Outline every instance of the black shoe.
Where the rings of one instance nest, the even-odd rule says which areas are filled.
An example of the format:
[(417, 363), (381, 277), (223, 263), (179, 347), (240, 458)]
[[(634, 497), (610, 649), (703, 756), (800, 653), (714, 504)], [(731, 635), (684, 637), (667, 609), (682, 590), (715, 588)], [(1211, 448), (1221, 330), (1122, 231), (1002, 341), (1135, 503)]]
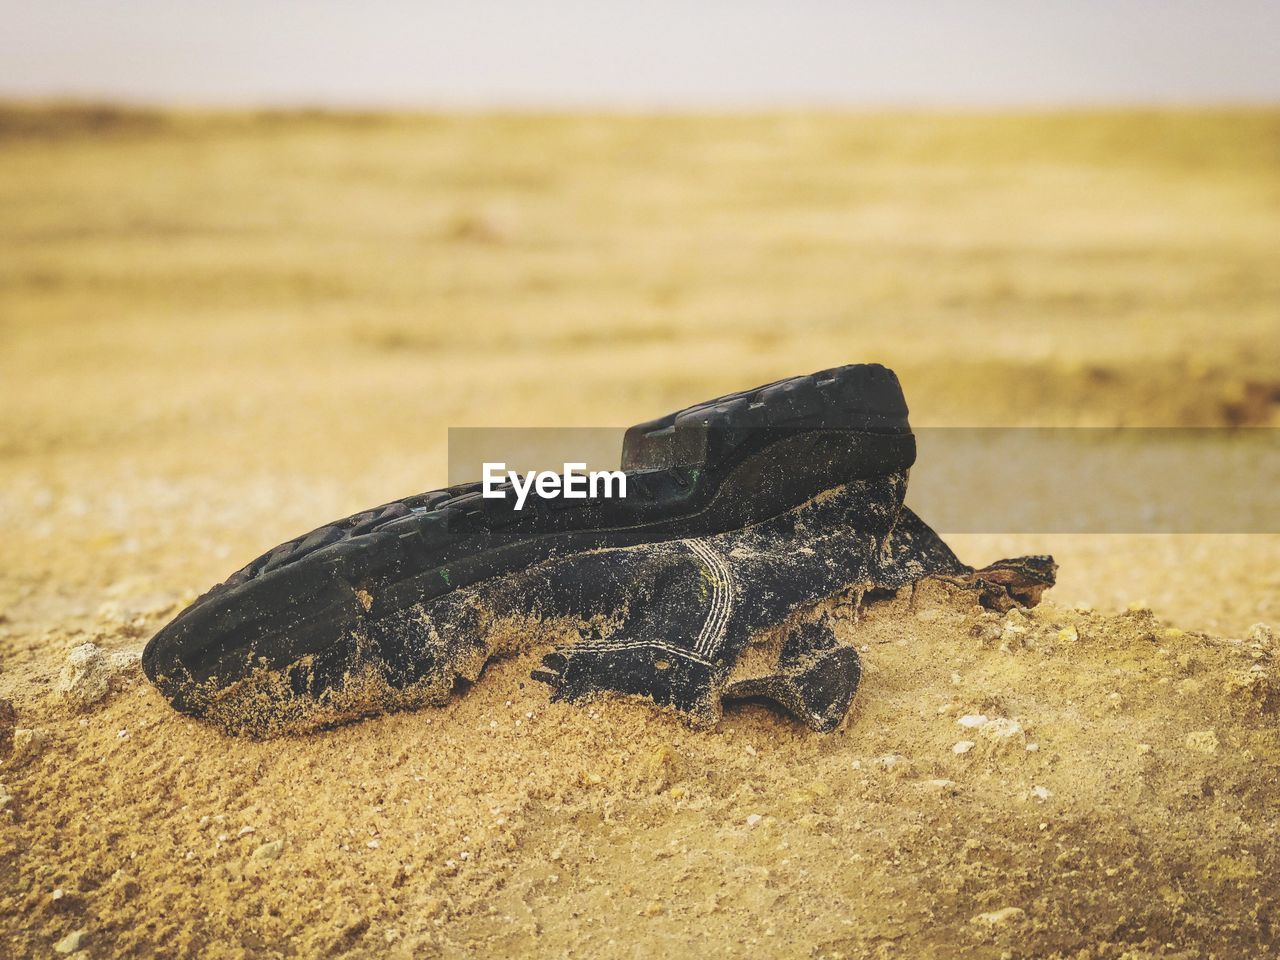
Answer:
[(231, 683), (261, 661), (278, 668), (337, 644), (354, 627), (475, 582), (523, 568), (556, 554), (715, 533), (773, 516), (845, 481), (907, 468), (915, 458), (902, 392), (893, 373), (878, 365), (851, 365), (725, 397), (628, 430), (622, 461), (630, 472), (628, 499), (531, 502), (518, 513), (505, 501), (482, 498), (478, 483), (429, 492), (342, 520), (273, 549), (204, 595), (155, 636), (144, 652), (144, 670), (182, 710), (184, 690), (192, 683)]
[[(267, 553), (205, 595), (156, 635), (144, 650), (143, 669), (176, 708), (233, 729), (259, 733), (307, 727), (392, 708), (447, 699), (457, 677), (473, 680), (490, 657), (504, 651), (500, 627), (523, 616), (526, 626), (605, 615), (610, 583), (628, 593), (626, 611), (636, 624), (662, 621), (679, 635), (700, 612), (659, 590), (663, 553), (688, 558), (694, 543), (780, 518), (828, 491), (875, 479), (902, 488), (915, 453), (902, 394), (893, 373), (877, 365), (845, 366), (722, 398), (628, 430), (622, 461), (629, 474), (627, 499), (532, 501), (517, 513), (508, 501), (483, 499), (477, 484), (419, 495), (330, 525)], [(703, 717), (714, 714), (739, 645), (728, 644), (705, 684), (672, 684), (670, 696), (656, 693), (662, 679), (604, 682), (601, 670), (621, 678), (627, 671), (585, 667), (570, 648), (560, 670), (554, 657), (539, 674), (567, 697), (582, 696), (590, 687), (639, 693)], [(800, 680), (818, 660), (848, 660), (849, 653), (819, 653), (793, 642), (786, 657), (788, 689), (819, 690), (826, 680)], [(746, 618), (754, 588), (745, 591), (734, 636), (740, 638), (804, 600), (773, 588), (765, 591), (783, 604)], [(870, 519), (846, 514), (829, 528), (883, 546)], [(901, 513), (900, 492), (875, 498), (872, 510), (892, 526)], [(836, 704), (853, 687), (838, 682), (826, 695)], [(611, 555), (630, 573), (605, 570)], [(779, 702), (805, 696), (777, 688)], [(643, 544), (630, 561), (617, 551)], [(949, 565), (965, 570), (943, 545)]]

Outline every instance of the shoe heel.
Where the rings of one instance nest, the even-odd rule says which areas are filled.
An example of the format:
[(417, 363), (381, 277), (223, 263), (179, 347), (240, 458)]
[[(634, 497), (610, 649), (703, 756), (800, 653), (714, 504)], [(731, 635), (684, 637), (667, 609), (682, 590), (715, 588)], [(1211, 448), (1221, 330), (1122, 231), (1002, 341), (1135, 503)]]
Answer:
[(764, 429), (782, 435), (822, 430), (894, 434), (910, 433), (907, 408), (897, 376), (880, 364), (859, 364), (840, 367), (782, 381), (743, 393), (729, 395), (629, 428), (623, 442), (622, 469), (642, 471), (687, 467), (712, 469), (730, 459)]

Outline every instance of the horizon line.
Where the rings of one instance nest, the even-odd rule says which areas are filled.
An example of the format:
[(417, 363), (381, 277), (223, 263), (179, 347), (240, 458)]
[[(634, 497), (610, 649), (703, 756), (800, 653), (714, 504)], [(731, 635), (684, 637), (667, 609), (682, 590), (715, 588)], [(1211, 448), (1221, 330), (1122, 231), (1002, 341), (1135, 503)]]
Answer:
[(191, 98), (123, 97), (76, 93), (32, 95), (0, 91), (0, 108), (34, 110), (117, 110), (123, 112), (167, 114), (239, 114), (252, 113), (413, 116), (490, 115), (586, 115), (661, 116), (706, 115), (930, 113), (984, 114), (1255, 112), (1280, 111), (1280, 96), (1202, 99), (1072, 99), (961, 101), (926, 99), (880, 100), (794, 99), (716, 102), (634, 101), (491, 100), (459, 101), (382, 101), (269, 98), (260, 100)]

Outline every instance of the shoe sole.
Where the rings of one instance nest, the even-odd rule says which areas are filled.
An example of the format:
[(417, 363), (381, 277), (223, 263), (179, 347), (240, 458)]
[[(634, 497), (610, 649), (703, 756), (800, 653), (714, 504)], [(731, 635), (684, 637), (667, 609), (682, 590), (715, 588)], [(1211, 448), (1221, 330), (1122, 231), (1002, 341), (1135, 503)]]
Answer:
[(195, 602), (152, 638), (143, 653), (143, 670), (179, 710), (194, 712), (185, 695), (191, 684), (235, 682), (256, 666), (286, 667), (414, 605), (548, 559), (591, 550), (715, 534), (771, 518), (845, 482), (910, 468), (916, 454), (901, 388), (892, 372), (877, 364), (843, 366), (707, 401), (627, 430), (622, 460), (630, 494), (626, 500), (536, 500), (531, 496), (523, 511), (513, 511), (505, 500), (483, 498), (477, 483), (419, 495), (321, 528), (264, 555)]

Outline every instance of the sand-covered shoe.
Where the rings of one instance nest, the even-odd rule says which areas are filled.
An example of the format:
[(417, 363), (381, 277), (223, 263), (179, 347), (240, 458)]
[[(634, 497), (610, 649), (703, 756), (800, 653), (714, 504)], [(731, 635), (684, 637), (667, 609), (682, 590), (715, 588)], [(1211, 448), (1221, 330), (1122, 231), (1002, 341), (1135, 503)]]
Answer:
[[(376, 712), (449, 699), (458, 678), (476, 679), (488, 660), (539, 638), (588, 637), (548, 658), (538, 674), (567, 699), (607, 690), (644, 696), (701, 720), (715, 719), (723, 696), (770, 696), (816, 728), (828, 729), (842, 717), (857, 684), (856, 654), (833, 643), (830, 630), (804, 620), (806, 607), (840, 590), (886, 588), (928, 575), (964, 575), (969, 571), (901, 503), (914, 446), (897, 378), (879, 365), (838, 367), (708, 402), (628, 431), (623, 458), (631, 491), (626, 499), (541, 500), (518, 512), (508, 500), (482, 499), (477, 484), (424, 494), (332, 524), (269, 552), (202, 597), (154, 637), (143, 654), (146, 673), (176, 707), (234, 730), (260, 734), (314, 727)], [(734, 668), (753, 639), (777, 636), (772, 668), (734, 675)]]
[(272, 549), (199, 598), (153, 638), (144, 654), (144, 669), (177, 708), (187, 710), (187, 693), (196, 685), (226, 686), (263, 665), (276, 670), (342, 646), (354, 632), (451, 590), (528, 567), (549, 557), (599, 548), (712, 534), (774, 516), (839, 483), (907, 468), (916, 454), (897, 377), (881, 365), (847, 365), (721, 398), (629, 430), (622, 457), (630, 478), (628, 498), (535, 502), (516, 512), (509, 502), (482, 498), (479, 483), (423, 493), (332, 523)]

